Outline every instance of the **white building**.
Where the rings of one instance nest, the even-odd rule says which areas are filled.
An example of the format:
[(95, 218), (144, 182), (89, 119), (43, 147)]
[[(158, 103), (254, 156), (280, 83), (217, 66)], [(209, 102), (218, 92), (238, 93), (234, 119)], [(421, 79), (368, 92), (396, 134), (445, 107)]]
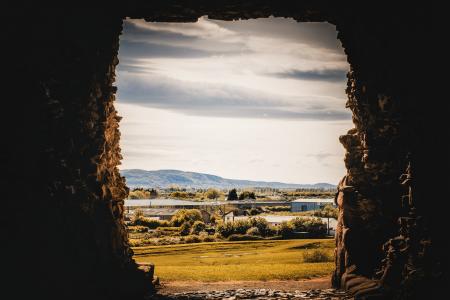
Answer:
[(291, 202), (291, 212), (300, 212), (305, 211), (316, 210), (320, 209), (326, 205), (330, 204), (334, 206), (335, 206), (333, 198), (325, 199), (314, 199), (308, 198), (310, 199), (297, 199)]

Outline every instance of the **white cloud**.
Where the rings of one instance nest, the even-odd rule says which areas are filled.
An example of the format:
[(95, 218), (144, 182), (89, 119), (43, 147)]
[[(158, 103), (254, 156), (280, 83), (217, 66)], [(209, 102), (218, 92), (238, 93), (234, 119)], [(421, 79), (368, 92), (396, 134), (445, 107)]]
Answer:
[(345, 172), (343, 161), (344, 150), (338, 141), (338, 136), (352, 127), (350, 113), (345, 107), (345, 72), (348, 68), (343, 50), (336, 38), (336, 32), (330, 24), (298, 23), (290, 19), (274, 18), (232, 22), (210, 20), (203, 16), (197, 23), (148, 23), (141, 20), (126, 20), (119, 53), (118, 82), (118, 111), (124, 118), (121, 123), (122, 145), (124, 155), (123, 168), (164, 169), (169, 168), (211, 173), (230, 178), (282, 181), (302, 183), (327, 182), (336, 183)]

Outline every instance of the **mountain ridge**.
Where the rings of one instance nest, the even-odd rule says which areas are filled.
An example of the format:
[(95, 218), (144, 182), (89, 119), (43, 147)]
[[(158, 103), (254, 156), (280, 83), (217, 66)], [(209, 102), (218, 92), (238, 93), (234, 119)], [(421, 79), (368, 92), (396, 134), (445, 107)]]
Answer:
[(337, 187), (331, 184), (322, 182), (313, 184), (306, 184), (286, 183), (274, 181), (266, 181), (246, 180), (225, 178), (215, 175), (204, 173), (185, 171), (170, 169), (155, 170), (131, 169), (120, 170), (121, 175), (125, 177), (127, 185), (131, 188), (141, 187), (144, 188), (166, 188), (172, 184), (175, 184), (181, 187), (202, 188), (207, 188), (211, 187), (220, 188), (249, 188), (253, 187), (268, 188), (298, 188), (329, 189)]

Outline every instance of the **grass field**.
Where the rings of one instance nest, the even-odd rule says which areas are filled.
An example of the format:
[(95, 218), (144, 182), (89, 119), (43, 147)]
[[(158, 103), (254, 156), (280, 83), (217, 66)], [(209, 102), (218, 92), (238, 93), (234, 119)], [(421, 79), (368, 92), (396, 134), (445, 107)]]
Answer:
[[(333, 256), (334, 240), (330, 239), (303, 239), (299, 240), (275, 240), (231, 242), (222, 242), (142, 247), (132, 248), (135, 252), (135, 259), (139, 262), (153, 262), (156, 266), (155, 273), (163, 281), (185, 281), (189, 280), (214, 282), (215, 281), (264, 280), (295, 280), (327, 275), (331, 273), (334, 265), (331, 261)], [(311, 253), (314, 249), (323, 249), (329, 256), (329, 262), (305, 263), (302, 254)]]

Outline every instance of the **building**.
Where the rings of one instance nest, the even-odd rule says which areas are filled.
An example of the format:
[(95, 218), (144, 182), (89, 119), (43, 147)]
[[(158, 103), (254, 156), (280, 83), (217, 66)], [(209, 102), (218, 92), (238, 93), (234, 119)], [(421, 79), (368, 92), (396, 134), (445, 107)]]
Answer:
[(297, 199), (291, 202), (291, 212), (300, 212), (305, 211), (316, 210), (320, 209), (326, 205), (330, 204), (334, 206), (335, 206), (334, 199), (331, 198), (327, 199), (320, 199), (318, 198), (314, 199), (308, 198), (310, 199)]

